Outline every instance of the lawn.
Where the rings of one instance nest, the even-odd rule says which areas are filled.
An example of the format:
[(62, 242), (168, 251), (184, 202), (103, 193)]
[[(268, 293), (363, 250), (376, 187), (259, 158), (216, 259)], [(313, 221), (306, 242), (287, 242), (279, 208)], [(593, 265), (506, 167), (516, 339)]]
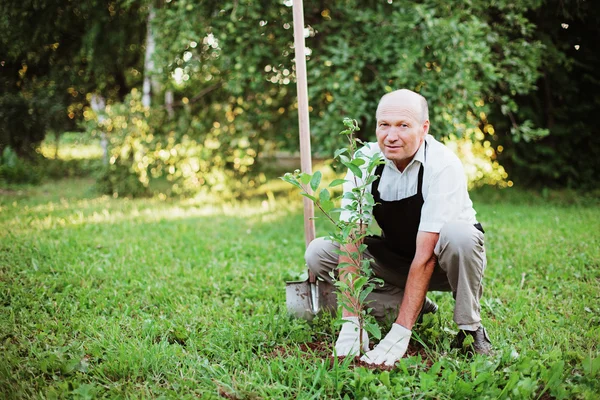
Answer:
[[(96, 195), (89, 189), (93, 181), (82, 179), (53, 182), (39, 187), (0, 191), (0, 398), (216, 398), (241, 399), (264, 398), (516, 398), (599, 398), (600, 387), (600, 201), (565, 192), (542, 195), (509, 189), (473, 193), (473, 198), (486, 234), (488, 257), (482, 315), (495, 347), (494, 356), (469, 359), (449, 347), (456, 330), (452, 322), (453, 299), (448, 293), (431, 293), (441, 310), (416, 327), (413, 345), (421, 349), (417, 355), (402, 359), (392, 371), (371, 370), (344, 362), (331, 363), (327, 344), (335, 341), (333, 320), (325, 315), (310, 323), (290, 318), (285, 311), (285, 282), (303, 272), (303, 237), (301, 204), (296, 195), (284, 194), (239, 202), (219, 203), (209, 199), (198, 200), (118, 199)], [(320, 234), (326, 234), (327, 226), (317, 223)]]

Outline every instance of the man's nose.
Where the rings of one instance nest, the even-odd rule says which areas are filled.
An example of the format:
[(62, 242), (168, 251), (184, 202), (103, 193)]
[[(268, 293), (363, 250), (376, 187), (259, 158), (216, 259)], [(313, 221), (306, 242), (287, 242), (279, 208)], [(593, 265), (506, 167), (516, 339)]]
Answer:
[(392, 127), (389, 130), (387, 137), (388, 141), (394, 142), (399, 140), (400, 138), (399, 132), (397, 128), (396, 127)]

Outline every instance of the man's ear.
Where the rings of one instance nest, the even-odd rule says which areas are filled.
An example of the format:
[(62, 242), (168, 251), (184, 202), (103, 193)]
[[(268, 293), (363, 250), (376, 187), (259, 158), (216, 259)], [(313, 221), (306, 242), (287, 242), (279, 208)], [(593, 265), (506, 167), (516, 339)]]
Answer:
[(427, 120), (423, 123), (423, 127), (424, 135), (427, 135), (429, 130), (430, 124), (429, 120)]

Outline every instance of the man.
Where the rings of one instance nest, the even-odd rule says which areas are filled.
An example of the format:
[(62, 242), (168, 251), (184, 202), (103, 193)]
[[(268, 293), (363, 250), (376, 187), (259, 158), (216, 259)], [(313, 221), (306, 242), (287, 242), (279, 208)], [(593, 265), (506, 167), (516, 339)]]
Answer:
[[(396, 313), (390, 332), (369, 352), (367, 333), (363, 331), (363, 348), (366, 352), (361, 360), (374, 365), (392, 365), (405, 354), (414, 324), (423, 313), (436, 311), (438, 306), (425, 297), (428, 290), (451, 291), (455, 299), (454, 320), (460, 330), (453, 345), (461, 347), (466, 336), (473, 336), (473, 351), (489, 355), (492, 346), (480, 319), (480, 300), (482, 293), (482, 279), (486, 264), (483, 229), (476, 219), (468, 193), (465, 175), (460, 161), (451, 151), (428, 134), (430, 124), (427, 102), (423, 96), (409, 90), (401, 89), (384, 95), (379, 102), (376, 114), (377, 125), (376, 129), (377, 143), (370, 143), (362, 152), (370, 156), (379, 150), (385, 163), (378, 167), (376, 173), (379, 177), (369, 188), (377, 203), (372, 213), (382, 230), (382, 237), (367, 237), (364, 256), (372, 259), (373, 274), (384, 281), (383, 287), (377, 287), (370, 297), (375, 316), (381, 320), (392, 309)], [(330, 271), (335, 270), (338, 264), (351, 262), (347, 254), (358, 251), (356, 246), (346, 246), (339, 255), (338, 244), (319, 238), (310, 243), (306, 253), (306, 260), (310, 269), (323, 279), (331, 282)], [(335, 345), (335, 355), (340, 356), (354, 356), (360, 353), (357, 310), (344, 310), (342, 317), (344, 322)], [(343, 191), (350, 191), (355, 184), (355, 176), (349, 170)], [(356, 268), (346, 267), (338, 271), (340, 280), (345, 280), (348, 272), (356, 272)], [(348, 221), (349, 215), (342, 213), (341, 218)]]

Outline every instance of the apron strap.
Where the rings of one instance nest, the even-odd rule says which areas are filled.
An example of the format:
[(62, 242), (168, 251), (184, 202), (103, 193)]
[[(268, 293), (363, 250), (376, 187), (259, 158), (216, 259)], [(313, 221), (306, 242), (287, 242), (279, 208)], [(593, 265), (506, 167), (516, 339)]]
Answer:
[(382, 174), (385, 166), (385, 164), (382, 164), (378, 165), (375, 171), (375, 175), (377, 175), (377, 179), (372, 183), (371, 193), (373, 196), (375, 201), (378, 202), (380, 199), (380, 197), (378, 189), (381, 177)]

